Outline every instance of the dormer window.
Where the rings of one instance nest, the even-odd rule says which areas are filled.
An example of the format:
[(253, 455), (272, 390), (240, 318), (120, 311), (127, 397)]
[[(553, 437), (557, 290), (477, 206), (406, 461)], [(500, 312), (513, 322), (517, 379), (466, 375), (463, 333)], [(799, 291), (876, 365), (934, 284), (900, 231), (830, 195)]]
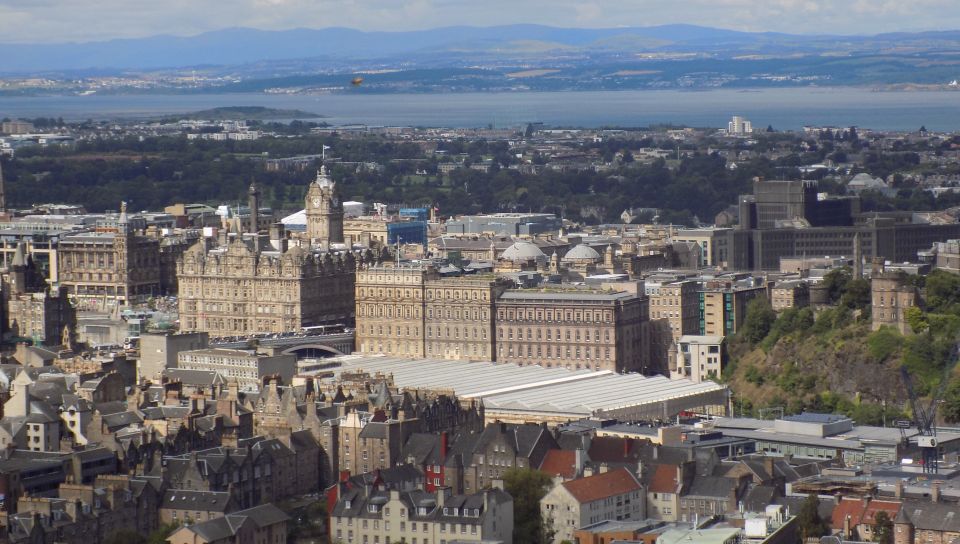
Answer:
[(449, 508), (444, 507), (443, 510), (443, 514), (446, 515), (450, 515)]
[(351, 499), (350, 501), (349, 499), (345, 501), (345, 507), (346, 509), (350, 509), (351, 507)]
[(368, 512), (373, 513), (377, 513), (378, 511), (378, 505), (374, 504), (370, 504), (369, 506), (368, 504)]
[(423, 516), (427, 515), (427, 508), (422, 506), (418, 508), (418, 515)]

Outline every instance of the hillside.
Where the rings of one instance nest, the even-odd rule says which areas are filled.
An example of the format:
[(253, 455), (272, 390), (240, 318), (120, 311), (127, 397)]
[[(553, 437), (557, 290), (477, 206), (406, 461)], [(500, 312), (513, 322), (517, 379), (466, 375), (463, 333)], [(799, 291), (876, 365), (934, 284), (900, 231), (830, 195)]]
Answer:
[(871, 332), (869, 285), (865, 280), (851, 280), (848, 268), (829, 273), (825, 281), (832, 284), (834, 307), (816, 312), (809, 308), (788, 310), (776, 316), (764, 299), (751, 302), (746, 325), (729, 343), (730, 360), (724, 376), (734, 393), (734, 403), (737, 414), (760, 416), (762, 410), (782, 407), (787, 414), (810, 411), (846, 413), (862, 424), (886, 424), (909, 415), (909, 402), (900, 371), (901, 367), (907, 368), (913, 377), (917, 391), (928, 403), (932, 394), (940, 391), (944, 376), (948, 376), (940, 412), (941, 422), (954, 423), (960, 420), (960, 380), (954, 348), (960, 329), (960, 277), (937, 270), (926, 278), (905, 278), (919, 285), (927, 310), (915, 309), (908, 315), (912, 331), (907, 336), (887, 327)]

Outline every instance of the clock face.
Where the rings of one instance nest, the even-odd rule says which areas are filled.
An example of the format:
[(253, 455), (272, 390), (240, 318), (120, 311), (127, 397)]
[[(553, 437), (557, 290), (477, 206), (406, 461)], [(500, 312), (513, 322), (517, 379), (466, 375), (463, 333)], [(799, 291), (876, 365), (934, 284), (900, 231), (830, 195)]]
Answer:
[(321, 204), (321, 198), (319, 197), (315, 197), (312, 199), (312, 203), (315, 208), (319, 208)]

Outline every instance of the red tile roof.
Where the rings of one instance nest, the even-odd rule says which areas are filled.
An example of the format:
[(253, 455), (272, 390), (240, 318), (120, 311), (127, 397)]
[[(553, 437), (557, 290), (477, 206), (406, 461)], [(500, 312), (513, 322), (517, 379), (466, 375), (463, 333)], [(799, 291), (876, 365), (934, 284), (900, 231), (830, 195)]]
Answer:
[(553, 476), (558, 476), (567, 479), (571, 479), (576, 478), (577, 474), (576, 459), (576, 451), (554, 449), (547, 452), (541, 465), (539, 470)]
[(618, 468), (607, 472), (566, 482), (562, 484), (571, 495), (581, 504), (591, 502), (605, 498), (621, 495), (634, 491), (641, 491), (641, 485), (633, 474), (625, 468)]
[(662, 464), (657, 466), (648, 486), (648, 491), (656, 493), (673, 493), (677, 492), (678, 480), (678, 466), (666, 464)]
[(891, 520), (895, 518), (899, 512), (901, 504), (897, 502), (871, 500), (866, 505), (864, 499), (856, 498), (844, 498), (835, 506), (832, 517), (832, 527), (836, 530), (843, 529), (845, 520), (849, 515), (851, 528), (863, 524), (871, 525), (875, 524), (875, 515), (882, 510), (887, 512)]

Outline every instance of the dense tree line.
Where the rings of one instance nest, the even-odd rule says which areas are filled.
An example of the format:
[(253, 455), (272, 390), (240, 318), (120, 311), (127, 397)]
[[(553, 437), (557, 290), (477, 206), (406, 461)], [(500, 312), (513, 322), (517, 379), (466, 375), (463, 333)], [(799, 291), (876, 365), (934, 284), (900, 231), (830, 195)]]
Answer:
[[(244, 200), (246, 188), (254, 179), (261, 188), (266, 203), (279, 210), (298, 209), (314, 171), (267, 171), (265, 159), (315, 154), (326, 144), (330, 155), (347, 163), (377, 163), (381, 170), (334, 164), (332, 172), (345, 200), (439, 206), (442, 215), (490, 211), (522, 211), (547, 212), (586, 222), (617, 221), (623, 209), (640, 207), (661, 209), (660, 221), (694, 225), (695, 218), (710, 224), (715, 214), (736, 202), (739, 194), (750, 193), (755, 175), (770, 179), (799, 178), (797, 166), (819, 160), (833, 149), (833, 142), (809, 141), (808, 151), (784, 156), (773, 161), (763, 157), (737, 161), (735, 167), (717, 153), (702, 153), (684, 144), (680, 163), (659, 160), (642, 164), (634, 160), (631, 151), (653, 145), (672, 150), (676, 143), (612, 138), (583, 144), (579, 149), (613, 165), (613, 170), (564, 172), (547, 170), (540, 174), (523, 174), (509, 167), (519, 161), (505, 142), (465, 139), (438, 142), (438, 154), (426, 155), (418, 144), (376, 137), (345, 138), (304, 134), (305, 127), (288, 127), (297, 137), (268, 137), (252, 141), (187, 140), (184, 136), (82, 140), (74, 148), (42, 147), (19, 149), (17, 159), (4, 162), (8, 205), (23, 207), (50, 201), (82, 204), (94, 212), (117, 208), (119, 200), (127, 200), (134, 209), (158, 209), (175, 202), (233, 203)], [(925, 191), (904, 187), (896, 198), (865, 192), (863, 206), (865, 211), (939, 209), (960, 204), (960, 194), (946, 194), (938, 198)], [(885, 170), (915, 163), (916, 154), (908, 152), (889, 158), (867, 157), (878, 169)], [(793, 148), (800, 142), (796, 137), (775, 133), (759, 139), (758, 148)], [(469, 165), (491, 160), (488, 172), (465, 168), (443, 175), (438, 173), (438, 165), (456, 159)], [(823, 180), (823, 190), (842, 194), (843, 185)], [(547, 158), (534, 155), (533, 163), (544, 164)]]

